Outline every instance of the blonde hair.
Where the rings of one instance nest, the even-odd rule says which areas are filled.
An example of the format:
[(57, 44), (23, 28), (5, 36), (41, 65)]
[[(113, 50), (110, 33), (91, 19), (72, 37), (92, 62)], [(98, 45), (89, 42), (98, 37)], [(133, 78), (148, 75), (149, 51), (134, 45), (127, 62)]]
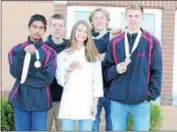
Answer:
[(131, 4), (127, 6), (125, 12), (126, 12), (126, 14), (129, 9), (134, 10), (140, 10), (143, 14), (144, 12), (143, 6), (138, 2), (134, 2), (136, 3), (131, 3)]
[(99, 52), (98, 51), (94, 43), (92, 38), (90, 26), (89, 26), (88, 22), (84, 21), (85, 20), (81, 20), (77, 22), (76, 21), (75, 25), (74, 25), (72, 30), (70, 39), (68, 43), (67, 48), (72, 48), (70, 49), (75, 50), (75, 46), (77, 42), (76, 43), (75, 33), (79, 25), (81, 24), (85, 26), (86, 26), (87, 30), (87, 38), (84, 43), (85, 49), (85, 56), (88, 62), (94, 62), (100, 58)]
[[(100, 11), (101, 12), (104, 14), (108, 22), (110, 21), (110, 15), (108, 11), (102, 8), (97, 8), (93, 11), (92, 11), (89, 17), (89, 22), (92, 23), (93, 17), (95, 14), (95, 13)], [(92, 27), (93, 28), (94, 28), (93, 24)], [(107, 26), (108, 28), (108, 25)]]

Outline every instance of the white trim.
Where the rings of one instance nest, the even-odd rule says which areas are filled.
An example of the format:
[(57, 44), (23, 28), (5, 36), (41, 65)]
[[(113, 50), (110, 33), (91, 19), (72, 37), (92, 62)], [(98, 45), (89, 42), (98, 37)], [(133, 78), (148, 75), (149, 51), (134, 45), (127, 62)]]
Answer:
[(67, 1), (53, 1), (54, 4), (67, 4)]
[(173, 81), (172, 96), (172, 105), (173, 105), (177, 106), (177, 79), (176, 81), (177, 77), (177, 58), (176, 60), (177, 52), (177, 10), (175, 13), (175, 24), (174, 39), (174, 49), (173, 64)]

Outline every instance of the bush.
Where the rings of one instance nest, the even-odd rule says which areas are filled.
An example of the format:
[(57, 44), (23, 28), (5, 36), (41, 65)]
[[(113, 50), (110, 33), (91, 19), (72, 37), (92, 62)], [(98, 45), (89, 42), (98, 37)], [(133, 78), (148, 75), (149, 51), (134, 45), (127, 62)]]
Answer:
[[(4, 131), (12, 131), (16, 130), (14, 128), (14, 120), (13, 107), (9, 104), (8, 103), (7, 99), (3, 99), (2, 101), (1, 99), (1, 130)], [(159, 130), (161, 128), (162, 124), (163, 116), (162, 117), (162, 112), (160, 106), (152, 103), (150, 103), (151, 112), (150, 117), (150, 131)], [(133, 123), (132, 116), (130, 115), (128, 120), (127, 129), (128, 130), (130, 131), (133, 130)]]
[(16, 130), (14, 128), (14, 116), (13, 109), (12, 105), (8, 104), (8, 103), (7, 99), (2, 99), (1, 102), (1, 131), (12, 131)]
[[(159, 130), (162, 126), (163, 117), (162, 112), (160, 106), (152, 103), (150, 103), (150, 111), (151, 109), (150, 118), (150, 131)], [(132, 129), (133, 131), (133, 122), (131, 114), (128, 119), (127, 130), (131, 131)]]

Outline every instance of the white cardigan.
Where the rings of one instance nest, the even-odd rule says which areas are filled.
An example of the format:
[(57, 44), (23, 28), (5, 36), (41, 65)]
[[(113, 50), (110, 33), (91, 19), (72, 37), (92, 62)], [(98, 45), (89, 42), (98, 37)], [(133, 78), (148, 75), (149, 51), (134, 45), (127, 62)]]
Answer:
[[(58, 84), (59, 84), (64, 87), (61, 101), (60, 105), (59, 116), (60, 119), (71, 119), (75, 120), (88, 119), (92, 119), (96, 117), (91, 117), (91, 108), (93, 104), (93, 98), (96, 97), (103, 97), (103, 82), (102, 77), (101, 60), (99, 61), (93, 62), (91, 63), (86, 61), (85, 54), (85, 47), (84, 47), (79, 50), (73, 52), (69, 52), (72, 51), (69, 49), (65, 50), (59, 54), (58, 53), (57, 60), (57, 64), (56, 77)], [(75, 69), (74, 71), (70, 73), (69, 78), (69, 79), (66, 84), (64, 84), (65, 80), (64, 76), (66, 72), (69, 65), (72, 61), (79, 61), (81, 68), (79, 69)]]

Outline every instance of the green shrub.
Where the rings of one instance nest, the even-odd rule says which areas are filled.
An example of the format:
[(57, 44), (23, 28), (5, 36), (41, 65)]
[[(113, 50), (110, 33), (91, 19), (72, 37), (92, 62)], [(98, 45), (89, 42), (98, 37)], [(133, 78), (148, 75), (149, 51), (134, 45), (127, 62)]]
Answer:
[(156, 104), (151, 103), (151, 108), (150, 123), (150, 131), (159, 130), (162, 126), (163, 118), (162, 111), (159, 105), (154, 105)]
[[(14, 120), (13, 107), (9, 104), (8, 103), (7, 99), (3, 99), (2, 101), (1, 99), (1, 130), (4, 131), (12, 131), (16, 130), (14, 128)], [(150, 131), (159, 130), (162, 126), (163, 117), (162, 112), (160, 106), (152, 103), (150, 103), (151, 112), (150, 117)], [(132, 117), (130, 114), (127, 125), (127, 130), (133, 130), (133, 122)]]
[[(162, 112), (160, 106), (152, 103), (150, 103), (150, 107), (151, 111), (150, 116), (150, 131), (159, 130), (162, 126), (163, 117)], [(131, 131), (132, 129), (133, 131), (133, 122), (131, 114), (128, 119), (127, 128), (127, 130)]]
[(14, 131), (14, 118), (13, 107), (9, 104), (8, 103), (7, 99), (2, 99), (1, 102), (1, 131)]

